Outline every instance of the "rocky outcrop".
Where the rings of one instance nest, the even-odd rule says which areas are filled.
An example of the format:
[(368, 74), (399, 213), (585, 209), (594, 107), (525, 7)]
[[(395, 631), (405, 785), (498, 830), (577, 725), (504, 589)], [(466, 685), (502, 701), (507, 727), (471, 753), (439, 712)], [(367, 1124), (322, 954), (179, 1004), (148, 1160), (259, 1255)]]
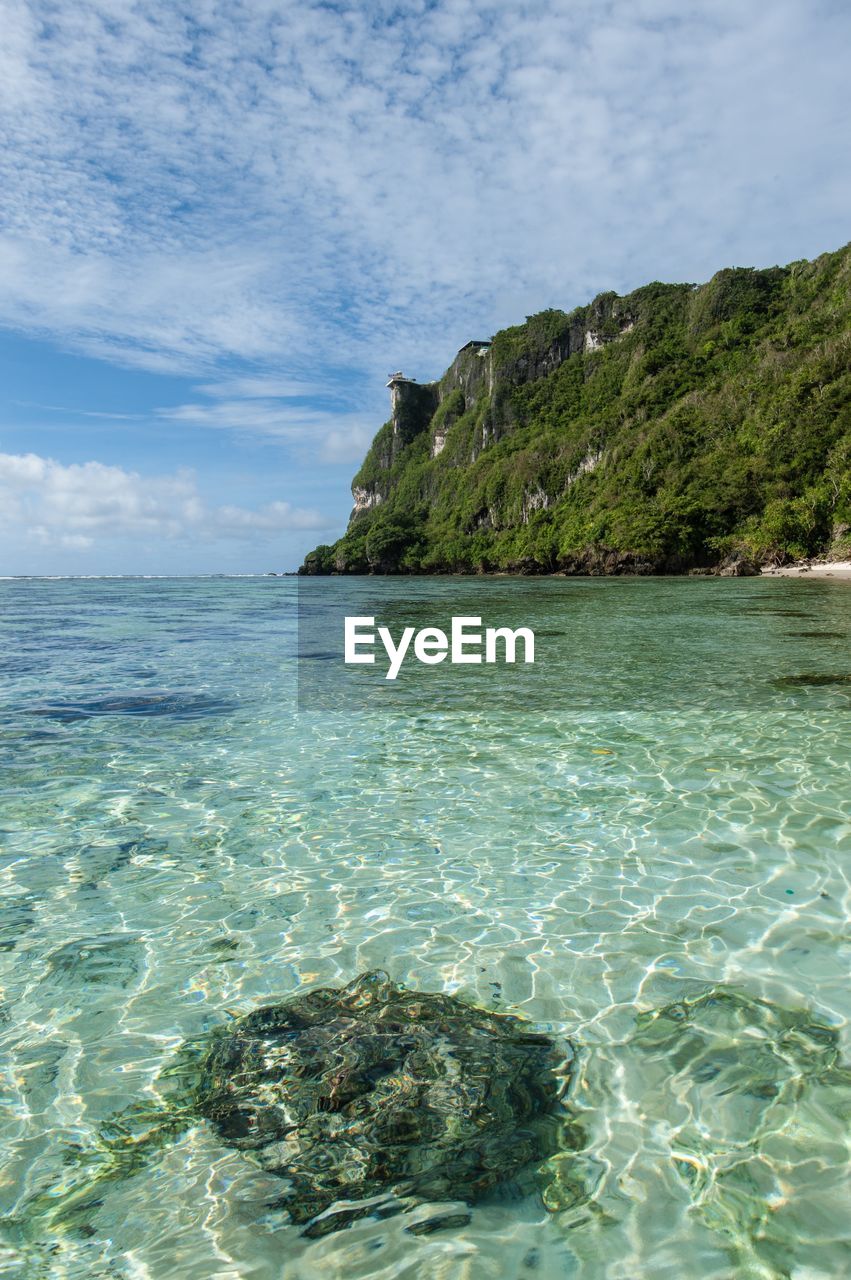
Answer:
[(475, 346), (468, 345), (460, 350), (454, 360), (438, 383), (440, 402), (445, 401), (454, 391), (460, 391), (465, 404), (473, 404), (481, 394), (491, 394), (494, 387), (493, 356), (490, 344), (480, 344)]
[(427, 428), (439, 403), (439, 391), (436, 383), (420, 384), (411, 379), (401, 379), (390, 382), (391, 405), (392, 443), (390, 453), (391, 461), (418, 435)]
[(521, 508), (521, 520), (523, 524), (528, 524), (530, 515), (536, 511), (547, 509), (550, 503), (550, 497), (540, 486), (536, 486), (530, 491), (524, 492)]
[(559, 1149), (560, 1080), (566, 1050), (517, 1020), (472, 1007), (448, 995), (409, 991), (392, 983), (384, 972), (366, 973), (343, 989), (317, 989), (282, 1004), (259, 1008), (218, 1035), (202, 1064), (196, 1106), (227, 1145), (252, 1152), (261, 1168), (284, 1179), (281, 1202), (310, 1235), (322, 1235), (362, 1215), (351, 1207), (321, 1218), (337, 1201), (355, 1202), (384, 1193), (427, 1201), (461, 1200), (471, 1202)]
[(716, 571), (717, 576), (726, 577), (735, 577), (758, 576), (761, 572), (761, 565), (751, 557), (740, 551), (736, 551), (727, 557), (717, 566)]
[(382, 493), (355, 485), (352, 489), (352, 493), (354, 501), (354, 508), (352, 514), (353, 519), (363, 512), (368, 511), (379, 505), (382, 500)]

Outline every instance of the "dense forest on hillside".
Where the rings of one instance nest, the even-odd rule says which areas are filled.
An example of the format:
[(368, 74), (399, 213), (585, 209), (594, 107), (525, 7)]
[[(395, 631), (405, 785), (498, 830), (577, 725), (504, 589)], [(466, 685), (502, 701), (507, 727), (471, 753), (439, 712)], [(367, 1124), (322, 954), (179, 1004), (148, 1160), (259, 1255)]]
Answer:
[(696, 567), (789, 561), (832, 549), (848, 553), (851, 518), (851, 245), (835, 253), (766, 270), (724, 269), (703, 286), (652, 283), (622, 298), (611, 292), (570, 313), (550, 309), (461, 351), (440, 382), (422, 385), (406, 381), (395, 390), (392, 417), (379, 431), (352, 485), (356, 503), (347, 532), (334, 546), (320, 546), (307, 557), (302, 572), (681, 572)]

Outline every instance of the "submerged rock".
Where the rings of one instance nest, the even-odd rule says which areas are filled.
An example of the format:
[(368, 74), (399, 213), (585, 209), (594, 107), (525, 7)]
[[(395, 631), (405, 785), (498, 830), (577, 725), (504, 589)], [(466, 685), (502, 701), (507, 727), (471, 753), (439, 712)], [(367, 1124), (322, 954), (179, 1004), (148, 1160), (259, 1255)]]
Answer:
[(146, 690), (136, 693), (122, 693), (94, 696), (87, 699), (58, 699), (24, 707), (28, 714), (49, 718), (66, 724), (105, 716), (125, 715), (135, 717), (169, 716), (179, 720), (192, 720), (232, 711), (236, 704), (227, 700), (203, 693), (176, 691), (155, 691)]
[(796, 638), (819, 639), (846, 639), (846, 633), (842, 632), (822, 630), (824, 631), (802, 631), (788, 633), (791, 637)]
[(412, 1220), (406, 1230), (419, 1235), (461, 1221), (464, 1211), (445, 1207), (448, 1200), (471, 1202), (506, 1181), (530, 1191), (544, 1162), (579, 1146), (578, 1128), (561, 1101), (573, 1060), (572, 1047), (531, 1031), (521, 1020), (472, 1007), (451, 996), (407, 991), (378, 971), (363, 974), (345, 988), (314, 990), (277, 1005), (263, 1007), (183, 1045), (158, 1078), (155, 1097), (135, 1103), (100, 1124), (93, 1148), (69, 1150), (62, 1191), (49, 1184), (28, 1198), (22, 1212), (5, 1224), (16, 1240), (36, 1239), (43, 1227), (91, 1234), (91, 1216), (100, 1206), (105, 1186), (140, 1172), (149, 1159), (200, 1121), (209, 1121), (225, 1144), (245, 1152), (265, 1171), (281, 1178), (281, 1196), (275, 1200), (308, 1235), (323, 1235), (369, 1213), (383, 1217), (425, 1202), (444, 1201), (436, 1216)]
[(356, 1201), (388, 1191), (427, 1200), (463, 1199), (469, 1202), (558, 1150), (561, 1077), (555, 1071), (565, 1060), (551, 1040), (526, 1028), (519, 1020), (473, 1008), (448, 995), (411, 992), (393, 984), (383, 972), (366, 973), (343, 989), (319, 989), (281, 1004), (257, 1009), (217, 1034), (201, 1064), (194, 1105), (227, 1144), (251, 1152), (262, 1168), (287, 1180), (280, 1202), (297, 1222), (308, 1222), (339, 1200)]
[(805, 673), (797, 675), (789, 675), (776, 678), (772, 683), (779, 689), (806, 687), (846, 686), (851, 685), (851, 674), (841, 673), (837, 674), (825, 673)]
[[(522, 1193), (538, 1185), (544, 1204), (566, 1230), (629, 1223), (648, 1186), (659, 1186), (661, 1213), (669, 1192), (721, 1237), (736, 1275), (787, 1275), (792, 1257), (806, 1270), (847, 1247), (844, 1141), (851, 1098), (851, 1071), (841, 1058), (840, 1030), (803, 1009), (785, 1008), (728, 986), (713, 987), (637, 1015), (634, 1031), (601, 1055), (587, 1054), (582, 1109), (600, 1113), (590, 1136), (560, 1101), (573, 1066), (572, 1051), (514, 1019), (474, 1008), (450, 996), (406, 991), (380, 973), (366, 973), (344, 988), (318, 990), (258, 1009), (182, 1047), (159, 1077), (154, 1093), (100, 1124), (96, 1147), (65, 1152), (61, 1186), (48, 1181), (4, 1227), (13, 1244), (44, 1239), (44, 1228), (94, 1235), (93, 1219), (109, 1186), (141, 1172), (157, 1153), (201, 1121), (280, 1181), (276, 1201), (307, 1236), (321, 1236), (369, 1214), (379, 1220), (402, 1211), (410, 1235), (457, 1229), (469, 1221), (469, 1204), (506, 1182)], [(636, 1114), (646, 1139), (623, 1165), (610, 1158), (625, 1130), (634, 1141)]]

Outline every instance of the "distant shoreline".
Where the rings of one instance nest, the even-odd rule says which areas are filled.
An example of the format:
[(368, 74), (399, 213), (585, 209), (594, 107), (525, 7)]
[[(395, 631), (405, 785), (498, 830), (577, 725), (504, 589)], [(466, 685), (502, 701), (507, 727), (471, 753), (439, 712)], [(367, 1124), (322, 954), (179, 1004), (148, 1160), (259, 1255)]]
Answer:
[[(0, 581), (16, 582), (31, 581), (159, 581), (234, 580), (306, 577), (312, 579), (351, 579), (454, 578), (466, 580), (483, 578), (530, 579), (558, 578), (580, 580), (592, 578), (666, 579), (725, 576), (713, 572), (652, 574), (641, 573), (593, 574), (565, 573), (561, 572), (526, 574), (505, 570), (498, 570), (487, 573), (444, 572), (407, 574), (397, 573), (372, 574), (364, 573), (343, 573), (300, 575), (295, 571), (265, 572), (238, 574), (211, 573), (156, 575), (151, 574), (65, 575), (34, 574), (0, 575)], [(775, 567), (763, 567), (759, 573), (742, 577), (830, 578), (851, 581), (851, 560), (804, 562)]]

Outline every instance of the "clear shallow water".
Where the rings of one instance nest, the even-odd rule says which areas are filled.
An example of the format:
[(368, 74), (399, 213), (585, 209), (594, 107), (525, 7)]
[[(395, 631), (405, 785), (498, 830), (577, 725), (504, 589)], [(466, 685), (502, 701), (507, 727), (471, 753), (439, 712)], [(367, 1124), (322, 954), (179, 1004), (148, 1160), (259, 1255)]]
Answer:
[[(1, 582), (0, 1055), (3, 1067), (1, 1209), (18, 1217), (0, 1248), (0, 1274), (176, 1280), (199, 1277), (576, 1277), (613, 1280), (788, 1276), (808, 1280), (849, 1274), (848, 1079), (851, 997), (847, 943), (851, 684), (783, 682), (784, 677), (851, 673), (851, 586), (842, 582), (676, 580), (329, 582), (254, 580)], [(199, 1125), (122, 1182), (105, 1186), (87, 1237), (52, 1231), (28, 1207), (39, 1192), (68, 1182), (68, 1149), (88, 1149), (102, 1120), (146, 1095), (178, 1043), (242, 1010), (378, 966), (411, 987), (446, 992), (530, 1019), (580, 1050), (570, 1101), (586, 1134), (583, 1149), (549, 1170), (547, 1201), (505, 1193), (475, 1207), (468, 1225), (413, 1238), (402, 1215), (308, 1241), (267, 1205), (275, 1183)], [(534, 625), (539, 638), (536, 668), (406, 670), (394, 688), (364, 670), (354, 692), (319, 646), (296, 713), (296, 596), (320, 623), (345, 611), (409, 616), (421, 626), (452, 613), (479, 612), (489, 624)]]

